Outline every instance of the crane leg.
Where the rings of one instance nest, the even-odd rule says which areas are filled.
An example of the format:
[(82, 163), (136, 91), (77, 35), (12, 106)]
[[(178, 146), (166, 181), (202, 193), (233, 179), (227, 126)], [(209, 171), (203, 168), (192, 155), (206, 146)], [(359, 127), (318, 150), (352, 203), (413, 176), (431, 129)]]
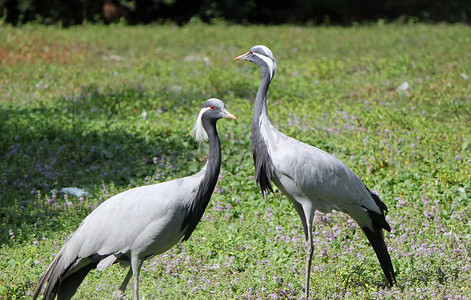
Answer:
[(291, 201), (300, 218), (302, 222), (303, 228), (304, 234), (305, 232), (305, 236), (306, 242), (308, 239), (308, 230), (305, 213), (304, 212), (303, 206), (298, 202), (292, 198), (289, 198)]
[(316, 211), (315, 207), (310, 199), (306, 197), (293, 197), (289, 196), (288, 198), (290, 199), (300, 218), (302, 222), (306, 240), (306, 251), (305, 274), (305, 299), (309, 299), (310, 281), (310, 275), (313, 253), (313, 238), (312, 229), (313, 219)]
[(134, 257), (131, 261), (131, 269), (133, 274), (134, 284), (133, 300), (138, 300), (139, 298), (138, 286), (139, 284), (139, 275), (141, 267), (142, 267), (143, 261), (139, 259), (136, 257)]
[(313, 250), (312, 229), (312, 225), (310, 224), (309, 223), (308, 238), (306, 242), (307, 246), (306, 248), (305, 277), (305, 299), (307, 300), (309, 299), (310, 281), (311, 263), (312, 265)]
[(305, 221), (305, 227), (304, 225), (306, 240), (306, 251), (305, 274), (305, 299), (308, 300), (310, 292), (310, 276), (312, 261), (314, 247), (313, 246), (313, 236), (312, 227), (314, 215), (316, 210), (312, 202), (308, 201), (298, 202), (303, 204), (304, 217), (303, 224)]
[(127, 274), (119, 288), (118, 293), (118, 297), (122, 299), (126, 299), (125, 292), (127, 286), (129, 282), (132, 275), (132, 268), (129, 268), (129, 270)]

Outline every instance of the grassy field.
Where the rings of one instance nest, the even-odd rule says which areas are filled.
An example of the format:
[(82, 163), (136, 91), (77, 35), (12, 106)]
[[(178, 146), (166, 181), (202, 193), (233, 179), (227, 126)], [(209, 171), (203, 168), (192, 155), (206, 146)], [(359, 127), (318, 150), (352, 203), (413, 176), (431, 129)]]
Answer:
[[(219, 183), (205, 214), (190, 240), (144, 263), (140, 288), (142, 299), (298, 299), (303, 296), (304, 244), (301, 222), (288, 200), (278, 193), (263, 199), (253, 181), (253, 164), (250, 152), (250, 126), (253, 100), (260, 80), (258, 68), (252, 64), (232, 61), (235, 56), (246, 52), (253, 45), (266, 44), (277, 58), (278, 72), (269, 90), (269, 110), (272, 121), (282, 132), (332, 153), (349, 166), (389, 207), (388, 221), (393, 228), (386, 238), (397, 274), (399, 286), (388, 288), (377, 259), (358, 226), (343, 213), (317, 214), (315, 220), (315, 246), (311, 292), (316, 299), (471, 299), (471, 133), (471, 28), (463, 25), (382, 24), (347, 28), (325, 27), (204, 25), (195, 21), (184, 27), (169, 25), (133, 27), (92, 25), (62, 29), (30, 25), (19, 28), (1, 27), (0, 49), (0, 299), (29, 299), (39, 278), (70, 233), (75, 230), (85, 216), (108, 197), (129, 188), (194, 174), (205, 164), (207, 145), (197, 146), (189, 134), (202, 102), (211, 96), (221, 98), (238, 120), (223, 120), (217, 124), (222, 141), (223, 161)], [(78, 290), (77, 299), (112, 299), (127, 270), (114, 265), (104, 272), (92, 271)], [(81, 187), (90, 194), (80, 198), (61, 193), (63, 187)], [(405, 81), (410, 87), (403, 93), (395, 89)]]

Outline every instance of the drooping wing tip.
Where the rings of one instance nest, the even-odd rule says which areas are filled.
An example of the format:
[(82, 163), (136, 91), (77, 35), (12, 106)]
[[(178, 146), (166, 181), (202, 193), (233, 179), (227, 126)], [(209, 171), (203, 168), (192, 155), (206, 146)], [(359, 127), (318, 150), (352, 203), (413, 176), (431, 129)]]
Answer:
[(393, 286), (396, 282), (395, 273), (391, 258), (386, 245), (382, 231), (383, 229), (371, 230), (366, 227), (361, 227), (361, 228), (367, 237), (370, 243), (374, 250), (379, 261), (384, 274), (390, 285)]

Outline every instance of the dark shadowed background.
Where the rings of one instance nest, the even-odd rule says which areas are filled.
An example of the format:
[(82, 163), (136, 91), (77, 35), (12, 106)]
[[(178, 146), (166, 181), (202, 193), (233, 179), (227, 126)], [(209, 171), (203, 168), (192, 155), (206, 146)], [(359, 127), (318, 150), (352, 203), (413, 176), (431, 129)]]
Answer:
[(281, 1), (259, 0), (143, 0), (71, 0), (67, 1), (55, 0), (0, 0), (0, 15), (5, 23), (18, 24), (35, 21), (46, 24), (60, 23), (65, 26), (90, 22), (98, 22), (103, 21), (107, 23), (125, 19), (129, 24), (141, 24), (170, 21), (183, 24), (195, 16), (206, 22), (218, 19), (239, 23), (253, 23), (276, 24), (290, 23), (299, 24), (324, 24), (351, 25), (355, 23), (371, 22), (383, 19), (387, 21), (398, 20), (408, 20), (426, 22), (460, 22), (469, 23), (471, 11), (471, 0), (453, 0), (449, 1), (433, 0), (367, 0), (363, 1), (355, 0), (319, 0), (315, 1), (305, 0)]

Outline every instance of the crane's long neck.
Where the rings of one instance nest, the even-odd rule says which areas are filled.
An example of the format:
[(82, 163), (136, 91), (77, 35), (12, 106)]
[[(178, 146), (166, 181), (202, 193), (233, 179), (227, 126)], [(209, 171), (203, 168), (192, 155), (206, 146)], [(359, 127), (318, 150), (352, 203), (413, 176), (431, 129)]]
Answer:
[(254, 105), (252, 121), (252, 131), (255, 126), (263, 126), (271, 123), (268, 115), (267, 106), (267, 92), (271, 81), (269, 72), (265, 69), (262, 69), (262, 73), (261, 80), (257, 93)]
[(271, 185), (271, 180), (273, 177), (275, 171), (271, 157), (269, 152), (267, 143), (269, 142), (263, 132), (271, 129), (271, 123), (268, 115), (267, 106), (267, 93), (271, 80), (268, 68), (262, 67), (262, 74), (261, 81), (257, 93), (254, 106), (252, 122), (252, 145), (251, 145), (255, 167), (255, 178), (257, 183), (260, 187), (263, 195), (270, 191), (273, 192), (273, 189)]
[(196, 194), (191, 202), (188, 210), (182, 225), (182, 229), (187, 227), (184, 234), (183, 241), (188, 240), (194, 230), (199, 222), (208, 204), (217, 182), (220, 171), (221, 161), (221, 149), (220, 142), (216, 127), (216, 120), (208, 120), (203, 118), (202, 123), (208, 135), (209, 151), (208, 159), (201, 175), (202, 178), (199, 182), (197, 189)]
[(207, 120), (203, 119), (203, 126), (206, 131), (208, 135), (209, 151), (208, 159), (206, 163), (206, 169), (204, 177), (204, 182), (209, 184), (203, 184), (200, 188), (205, 191), (205, 193), (209, 193), (209, 197), (211, 195), (217, 182), (218, 177), (220, 172), (221, 162), (221, 149), (220, 140), (217, 132), (215, 120)]

